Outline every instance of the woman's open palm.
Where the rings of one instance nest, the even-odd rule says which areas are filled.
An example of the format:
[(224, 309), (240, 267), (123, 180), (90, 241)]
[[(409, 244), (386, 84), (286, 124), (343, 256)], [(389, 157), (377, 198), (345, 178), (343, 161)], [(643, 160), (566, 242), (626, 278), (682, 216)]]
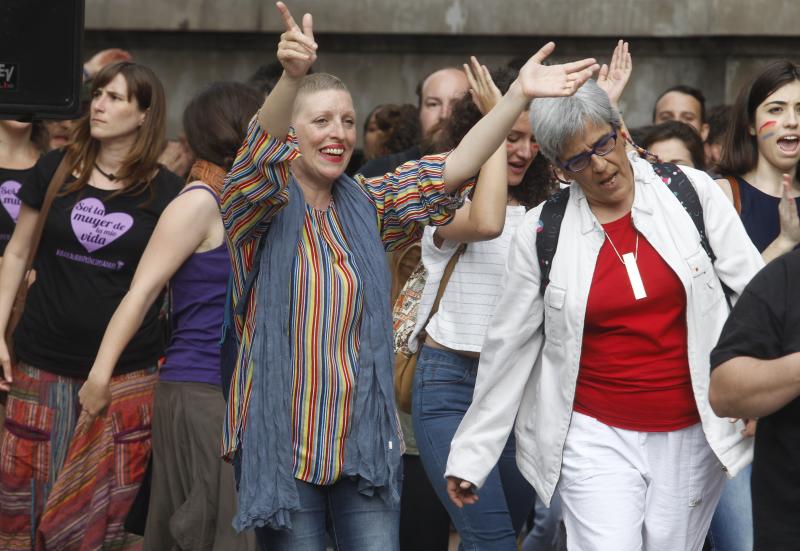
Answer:
[(523, 95), (531, 99), (537, 97), (558, 97), (571, 95), (586, 82), (599, 67), (594, 58), (588, 58), (578, 61), (563, 64), (551, 65), (543, 65), (542, 62), (555, 50), (554, 42), (549, 42), (530, 58), (520, 70), (518, 80), (522, 88)]

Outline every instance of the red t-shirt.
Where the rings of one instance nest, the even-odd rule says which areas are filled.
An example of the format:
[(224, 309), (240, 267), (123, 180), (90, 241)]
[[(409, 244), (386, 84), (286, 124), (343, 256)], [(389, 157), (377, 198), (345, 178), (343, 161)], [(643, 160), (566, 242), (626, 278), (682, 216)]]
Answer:
[[(587, 303), (580, 368), (573, 408), (578, 412), (591, 416), (610, 426), (636, 431), (659, 432), (678, 430), (700, 422), (693, 394), (687, 355), (686, 296), (681, 281), (643, 236), (639, 235), (637, 263), (647, 297), (636, 301), (626, 269), (607, 238), (599, 253)], [(629, 214), (603, 226), (621, 255), (635, 252), (637, 234)]]

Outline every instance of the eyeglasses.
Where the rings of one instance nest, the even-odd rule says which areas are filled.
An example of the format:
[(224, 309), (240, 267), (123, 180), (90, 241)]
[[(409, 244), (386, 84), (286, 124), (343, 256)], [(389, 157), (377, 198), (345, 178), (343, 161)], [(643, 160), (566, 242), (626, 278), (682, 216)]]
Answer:
[(613, 129), (610, 133), (603, 136), (594, 143), (590, 151), (584, 152), (572, 157), (564, 162), (560, 163), (560, 167), (568, 171), (576, 173), (585, 169), (590, 164), (592, 155), (605, 156), (615, 150), (617, 135), (617, 130)]

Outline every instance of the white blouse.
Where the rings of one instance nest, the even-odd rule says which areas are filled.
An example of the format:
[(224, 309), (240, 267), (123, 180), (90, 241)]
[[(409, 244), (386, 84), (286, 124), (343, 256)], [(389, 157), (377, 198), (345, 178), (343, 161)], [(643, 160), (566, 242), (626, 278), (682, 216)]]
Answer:
[[(499, 237), (488, 241), (469, 243), (455, 267), (444, 293), (438, 309), (427, 326), (426, 331), (436, 342), (454, 350), (480, 352), (486, 331), (501, 293), (506, 270), (506, 261), (511, 241), (526, 212), (525, 206), (507, 206), (504, 230)], [(410, 349), (422, 344), (416, 341), (431, 311), (443, 274), (448, 262), (459, 246), (458, 242), (445, 240), (440, 247), (435, 246), (433, 238), (436, 227), (426, 227), (422, 241), (422, 260), (427, 271), (426, 284), (421, 299), (416, 326), (412, 335)]]

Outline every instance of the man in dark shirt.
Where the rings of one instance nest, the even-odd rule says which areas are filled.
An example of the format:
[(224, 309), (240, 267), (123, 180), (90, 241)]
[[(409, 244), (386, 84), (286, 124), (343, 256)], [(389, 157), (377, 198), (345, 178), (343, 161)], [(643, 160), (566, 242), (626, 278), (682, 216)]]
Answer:
[(800, 549), (800, 250), (775, 259), (754, 277), (737, 303), (724, 327), (718, 344), (711, 354), (712, 372), (709, 397), (712, 408), (719, 416), (759, 419), (755, 440), (755, 452), (752, 473), (752, 486), (755, 550), (781, 551)]
[[(441, 122), (445, 120), (450, 116), (452, 105), (468, 91), (469, 87), (465, 73), (459, 69), (449, 67), (435, 71), (421, 81), (417, 89), (419, 108), (420, 127), (423, 138), (428, 137), (434, 132), (441, 127)], [(404, 151), (379, 157), (368, 162), (357, 171), (365, 177), (376, 177), (392, 171), (399, 166), (409, 160), (414, 160), (422, 157), (421, 148), (417, 145)]]

